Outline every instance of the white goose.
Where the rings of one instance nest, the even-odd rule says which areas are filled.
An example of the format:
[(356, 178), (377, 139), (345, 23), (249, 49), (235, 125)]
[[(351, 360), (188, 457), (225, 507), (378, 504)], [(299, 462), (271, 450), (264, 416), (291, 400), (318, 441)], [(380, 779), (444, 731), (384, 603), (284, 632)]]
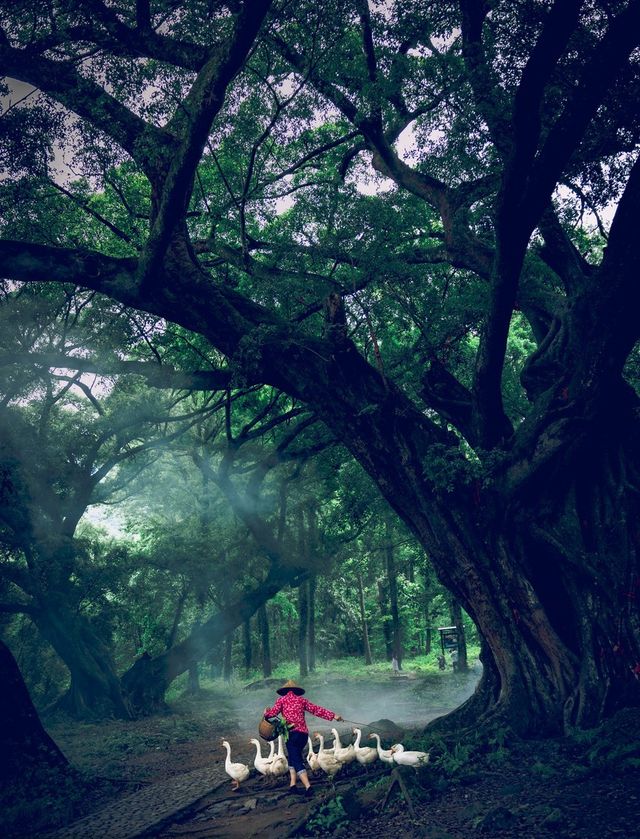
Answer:
[(376, 733), (372, 733), (368, 736), (371, 738), (375, 738), (377, 744), (376, 748), (378, 755), (379, 759), (383, 762), (387, 764), (394, 764), (394, 759), (392, 749), (385, 750), (381, 748), (381, 743), (380, 736)]
[(289, 768), (287, 758), (284, 752), (284, 743), (283, 736), (279, 734), (278, 741), (278, 752), (273, 757), (269, 773), (270, 777), (279, 777), (287, 774)]
[(359, 728), (354, 728), (352, 733), (356, 734), (356, 739), (354, 743), (354, 748), (356, 759), (360, 764), (366, 767), (369, 764), (373, 762), (379, 757), (376, 749), (372, 747), (360, 747), (361, 731)]
[(265, 777), (269, 775), (273, 759), (273, 757), (266, 756), (262, 758), (261, 749), (261, 744), (257, 739), (253, 738), (249, 742), (254, 745), (256, 749), (256, 756), (254, 760), (254, 767), (259, 773)]
[(353, 744), (350, 744), (344, 747), (342, 746), (339, 734), (336, 728), (332, 728), (331, 731), (334, 737), (334, 747), (333, 752), (336, 759), (344, 765), (349, 764), (355, 760), (356, 756)]
[(318, 761), (318, 756), (315, 752), (313, 747), (313, 743), (310, 736), (308, 736), (308, 751), (306, 757), (307, 764), (314, 773), (318, 770), (319, 766)]
[(391, 749), (394, 761), (400, 765), (411, 766), (415, 768), (428, 764), (430, 754), (422, 751), (406, 751), (402, 744), (395, 744)]
[(342, 765), (330, 751), (324, 749), (324, 738), (320, 733), (316, 732), (314, 736), (319, 740), (320, 745), (317, 757), (320, 768), (331, 778), (335, 775), (342, 769)]
[(227, 740), (222, 740), (222, 744), (228, 753), (225, 762), (225, 770), (232, 780), (232, 789), (237, 790), (241, 782), (246, 780), (249, 776), (250, 772), (249, 766), (241, 763), (235, 763), (231, 761), (231, 747)]

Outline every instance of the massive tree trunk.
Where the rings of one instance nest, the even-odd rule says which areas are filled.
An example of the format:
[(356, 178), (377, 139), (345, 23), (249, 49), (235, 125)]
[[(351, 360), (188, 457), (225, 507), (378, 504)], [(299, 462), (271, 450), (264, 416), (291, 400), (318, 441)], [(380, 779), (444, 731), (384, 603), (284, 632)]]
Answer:
[(451, 517), (450, 550), (459, 552), (459, 570), (440, 556), (439, 563), (452, 590), (457, 591), (485, 639), (484, 664), (491, 670), (490, 689), (481, 688), (474, 700), (474, 713), (482, 712), (476, 722), (499, 716), (523, 732), (558, 732), (576, 726), (595, 725), (602, 717), (627, 704), (639, 704), (639, 689), (637, 534), (638, 503), (635, 489), (625, 492), (615, 480), (615, 470), (623, 469), (632, 488), (635, 482), (629, 463), (623, 466), (619, 457), (605, 468), (594, 450), (581, 468), (574, 464), (571, 473), (578, 476), (567, 488), (560, 472), (547, 475), (548, 486), (544, 489), (538, 481), (513, 501), (513, 510), (500, 512), (486, 536), (472, 538), (468, 528), (459, 526), (460, 516)]
[(42, 635), (52, 646), (67, 666), (70, 673), (70, 686), (58, 703), (61, 708), (74, 717), (81, 719), (103, 717), (131, 718), (130, 708), (123, 695), (110, 648), (94, 631), (86, 617), (66, 607), (60, 602), (51, 602), (31, 616)]
[[(60, 789), (67, 790), (66, 782), (77, 777), (77, 773), (70, 767), (66, 758), (42, 726), (18, 667), (10, 651), (4, 643), (0, 640), (0, 678), (2, 686), (0, 693), (0, 750), (2, 766), (2, 783), (0, 793), (0, 806), (4, 814), (19, 800), (32, 800), (47, 796), (50, 800), (58, 796)], [(33, 825), (15, 825), (21, 831), (14, 835), (28, 835)]]

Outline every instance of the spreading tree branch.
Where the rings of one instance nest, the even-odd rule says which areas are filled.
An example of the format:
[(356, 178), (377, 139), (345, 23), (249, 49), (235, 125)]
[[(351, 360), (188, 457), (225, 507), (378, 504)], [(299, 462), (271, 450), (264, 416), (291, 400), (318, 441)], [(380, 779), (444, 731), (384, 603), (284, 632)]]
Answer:
[(145, 173), (152, 176), (158, 171), (158, 162), (171, 157), (174, 147), (174, 139), (169, 132), (149, 124), (135, 114), (95, 82), (79, 73), (71, 61), (54, 60), (34, 55), (27, 49), (15, 48), (0, 39), (0, 71), (4, 74), (33, 85), (50, 96), (109, 136), (138, 163)]
[(236, 18), (232, 36), (214, 50), (198, 74), (189, 92), (168, 124), (168, 130), (182, 138), (172, 157), (166, 176), (162, 180), (161, 193), (155, 218), (139, 264), (141, 284), (157, 283), (161, 276), (160, 268), (174, 233), (184, 220), (197, 166), (201, 158), (214, 119), (222, 107), (228, 86), (242, 67), (271, 4), (271, 0), (254, 0), (243, 4)]
[(83, 372), (94, 373), (101, 376), (126, 375), (135, 375), (142, 376), (150, 386), (158, 388), (197, 391), (213, 391), (226, 389), (231, 384), (232, 372), (227, 370), (195, 370), (189, 371), (179, 370), (169, 365), (133, 360), (97, 359), (86, 358), (51, 352), (49, 353), (0, 353), (0, 367), (12, 364), (24, 364), (53, 369), (73, 369)]

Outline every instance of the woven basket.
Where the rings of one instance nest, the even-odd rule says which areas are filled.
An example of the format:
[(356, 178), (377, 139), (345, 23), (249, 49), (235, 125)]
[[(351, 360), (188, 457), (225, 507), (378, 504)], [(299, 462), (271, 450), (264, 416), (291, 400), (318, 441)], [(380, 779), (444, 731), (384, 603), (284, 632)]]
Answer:
[(275, 726), (270, 722), (268, 720), (262, 719), (259, 724), (258, 728), (259, 734), (261, 738), (267, 741), (271, 741), (276, 739), (277, 735)]

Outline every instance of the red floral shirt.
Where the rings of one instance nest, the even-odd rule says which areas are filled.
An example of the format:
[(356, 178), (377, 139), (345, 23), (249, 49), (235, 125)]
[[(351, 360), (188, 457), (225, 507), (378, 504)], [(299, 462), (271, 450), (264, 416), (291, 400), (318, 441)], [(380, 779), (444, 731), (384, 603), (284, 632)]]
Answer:
[(329, 720), (333, 720), (335, 716), (334, 712), (312, 703), (300, 695), (295, 694), (292, 690), (278, 699), (274, 705), (265, 711), (265, 717), (271, 717), (281, 713), (287, 722), (293, 724), (293, 730), (308, 734), (308, 729), (305, 720), (305, 712), (309, 712), (315, 716)]

